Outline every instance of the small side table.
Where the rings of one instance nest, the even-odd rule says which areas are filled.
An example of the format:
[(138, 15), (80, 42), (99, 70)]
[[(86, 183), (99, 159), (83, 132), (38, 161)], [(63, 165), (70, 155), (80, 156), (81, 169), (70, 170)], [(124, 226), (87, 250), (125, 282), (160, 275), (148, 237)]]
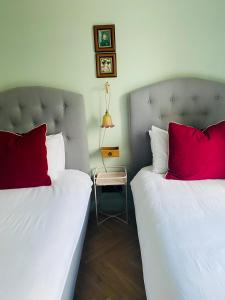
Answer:
[[(128, 224), (128, 212), (127, 191), (127, 171), (125, 167), (123, 166), (115, 166), (111, 167), (106, 167), (106, 170), (102, 167), (95, 168), (93, 172), (94, 187), (94, 191), (96, 210), (96, 220), (98, 225), (102, 224), (102, 223), (111, 218), (115, 218), (127, 224)], [(125, 205), (124, 210), (118, 213), (112, 214), (107, 213), (99, 210), (99, 206), (97, 192), (97, 187), (101, 187), (104, 186), (123, 186), (125, 190)], [(104, 218), (100, 220), (99, 218), (100, 215)], [(125, 218), (122, 218), (122, 215), (125, 215)]]

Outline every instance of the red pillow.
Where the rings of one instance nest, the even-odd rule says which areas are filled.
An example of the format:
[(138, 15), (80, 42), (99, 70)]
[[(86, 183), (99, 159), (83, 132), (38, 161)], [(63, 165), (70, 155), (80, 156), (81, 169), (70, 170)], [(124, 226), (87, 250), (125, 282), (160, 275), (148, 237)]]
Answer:
[(48, 171), (46, 143), (46, 132), (47, 126), (44, 124), (22, 135), (4, 131), (0, 131), (0, 189), (23, 188), (27, 187), (46, 186), (51, 185), (51, 180), (47, 173)]
[(211, 126), (202, 131), (192, 127), (174, 123), (169, 123), (169, 160), (168, 164), (169, 168), (166, 178), (169, 179), (192, 180), (211, 179), (225, 179), (225, 121), (221, 122)]

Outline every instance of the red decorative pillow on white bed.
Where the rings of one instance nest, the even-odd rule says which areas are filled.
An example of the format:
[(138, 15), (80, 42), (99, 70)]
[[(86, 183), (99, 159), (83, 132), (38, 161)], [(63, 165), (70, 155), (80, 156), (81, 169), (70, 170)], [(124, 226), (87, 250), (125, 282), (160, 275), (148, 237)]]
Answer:
[(51, 185), (51, 180), (47, 173), (48, 172), (47, 153), (45, 142), (46, 142), (46, 123), (24, 134), (18, 134), (5, 131), (0, 131), (0, 189), (23, 188), (27, 187), (46, 186)]
[(166, 175), (166, 179), (190, 180), (213, 179), (225, 179), (225, 121), (223, 121), (214, 125), (210, 126), (203, 131), (192, 127), (174, 123), (169, 123), (169, 161), (168, 163), (169, 169)]

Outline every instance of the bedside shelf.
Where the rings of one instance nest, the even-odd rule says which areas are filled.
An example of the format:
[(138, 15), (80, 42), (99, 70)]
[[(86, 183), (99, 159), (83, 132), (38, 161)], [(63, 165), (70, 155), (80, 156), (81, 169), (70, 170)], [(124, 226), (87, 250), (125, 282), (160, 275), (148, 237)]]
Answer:
[(127, 174), (124, 172), (109, 172), (107, 173), (97, 173), (95, 181), (96, 181), (96, 185), (100, 186), (115, 185), (125, 185), (127, 182)]
[[(125, 167), (123, 166), (115, 166), (111, 167), (106, 167), (106, 169), (102, 167), (95, 168), (93, 172), (94, 188), (95, 195), (96, 211), (96, 216), (97, 224), (101, 224), (102, 223), (110, 218), (115, 218), (123, 222), (128, 223), (128, 217), (127, 196), (127, 171)], [(104, 186), (124, 186), (125, 190), (125, 207), (124, 211), (116, 214), (109, 214), (98, 210), (98, 204), (97, 187), (102, 187)], [(104, 219), (100, 221), (99, 218), (99, 214), (106, 217)], [(124, 214), (125, 212), (125, 219), (121, 218), (120, 215)]]
[(125, 167), (107, 167), (105, 172), (105, 169), (100, 167), (101, 168), (96, 168), (94, 171), (94, 183), (99, 186), (116, 185), (126, 185), (127, 183), (127, 172)]

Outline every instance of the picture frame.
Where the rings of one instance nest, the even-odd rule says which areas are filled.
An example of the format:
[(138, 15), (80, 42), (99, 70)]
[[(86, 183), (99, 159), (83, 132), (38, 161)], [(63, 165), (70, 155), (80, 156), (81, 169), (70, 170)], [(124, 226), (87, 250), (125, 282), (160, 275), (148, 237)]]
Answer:
[(97, 25), (93, 26), (94, 35), (95, 51), (96, 52), (114, 52), (116, 51), (115, 38), (115, 25), (113, 24), (109, 24), (111, 25)]
[(116, 57), (116, 53), (96, 53), (96, 74), (97, 78), (118, 77), (117, 76), (117, 70)]

